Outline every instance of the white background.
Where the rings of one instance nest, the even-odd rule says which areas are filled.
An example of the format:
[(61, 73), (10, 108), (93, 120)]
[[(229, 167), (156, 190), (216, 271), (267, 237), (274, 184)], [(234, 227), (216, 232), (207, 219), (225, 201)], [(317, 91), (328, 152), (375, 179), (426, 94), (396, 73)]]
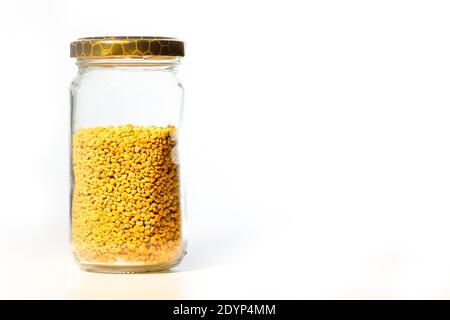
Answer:
[[(446, 1), (165, 1), (1, 1), (0, 7), (0, 298), (140, 298), (144, 299), (197, 298), (359, 298), (450, 298), (450, 3)], [(179, 37), (187, 42), (181, 77), (186, 89), (185, 124), (189, 152), (184, 164), (188, 174), (188, 206), (189, 252), (181, 266), (171, 273), (148, 275), (102, 275), (80, 272), (71, 257), (68, 238), (69, 206), (69, 113), (68, 84), (77, 71), (73, 60), (69, 58), (69, 42), (79, 37), (105, 35), (154, 35)]]

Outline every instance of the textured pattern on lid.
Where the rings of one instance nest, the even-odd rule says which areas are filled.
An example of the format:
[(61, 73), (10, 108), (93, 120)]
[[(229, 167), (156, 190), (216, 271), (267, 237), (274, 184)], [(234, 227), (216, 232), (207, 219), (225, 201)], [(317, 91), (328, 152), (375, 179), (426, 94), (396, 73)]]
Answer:
[(81, 38), (75, 41), (70, 44), (70, 56), (81, 59), (85, 58), (89, 59), (102, 58), (129, 57), (145, 57), (149, 58), (156, 57), (184, 57), (184, 43), (176, 38), (158, 37), (133, 37), (129, 36), (119, 37), (109, 37), (97, 37)]

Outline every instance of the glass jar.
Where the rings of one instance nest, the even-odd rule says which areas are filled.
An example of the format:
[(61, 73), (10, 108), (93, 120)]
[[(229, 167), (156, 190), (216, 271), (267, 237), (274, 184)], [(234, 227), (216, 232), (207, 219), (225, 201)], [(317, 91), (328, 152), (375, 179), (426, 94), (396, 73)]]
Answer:
[(89, 271), (126, 273), (131, 272), (150, 272), (170, 269), (180, 262), (185, 253), (185, 241), (182, 228), (184, 218), (183, 196), (177, 151), (178, 131), (181, 119), (183, 100), (183, 89), (177, 77), (177, 68), (184, 53), (184, 43), (174, 38), (146, 37), (96, 37), (79, 39), (71, 44), (70, 56), (77, 59), (78, 74), (71, 84), (70, 92), (71, 104), (71, 178), (71, 244), (76, 260), (82, 269)]

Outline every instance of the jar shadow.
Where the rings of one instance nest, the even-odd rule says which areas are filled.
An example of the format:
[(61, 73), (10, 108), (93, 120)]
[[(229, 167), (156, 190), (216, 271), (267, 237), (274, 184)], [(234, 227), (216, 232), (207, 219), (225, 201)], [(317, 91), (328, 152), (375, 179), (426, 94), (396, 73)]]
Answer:
[(185, 299), (189, 297), (189, 273), (197, 271), (220, 266), (238, 261), (247, 253), (252, 250), (252, 246), (256, 243), (255, 238), (249, 230), (212, 230), (203, 234), (190, 234), (187, 253), (180, 265), (171, 270), (148, 273), (124, 274), (114, 274), (89, 272), (74, 270), (69, 298), (80, 299), (164, 299), (168, 300)]
[(189, 235), (189, 241), (187, 247), (187, 253), (182, 263), (171, 271), (174, 272), (186, 272), (199, 270), (218, 266), (230, 263), (230, 261), (236, 261), (241, 253), (250, 250), (252, 239), (251, 235), (247, 232), (236, 232), (234, 229), (229, 231), (213, 232), (201, 236)]
[(133, 274), (104, 274), (81, 271), (76, 285), (72, 287), (70, 298), (81, 299), (138, 299), (163, 299), (167, 300), (180, 299), (186, 297), (183, 282), (183, 276), (174, 272), (169, 272)]

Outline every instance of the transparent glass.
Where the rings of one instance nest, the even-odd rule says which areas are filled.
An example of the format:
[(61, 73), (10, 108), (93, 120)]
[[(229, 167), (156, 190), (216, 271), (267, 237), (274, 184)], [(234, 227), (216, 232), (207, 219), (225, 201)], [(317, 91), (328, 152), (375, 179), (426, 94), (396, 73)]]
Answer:
[(177, 77), (177, 68), (180, 62), (180, 58), (154, 59), (134, 58), (78, 60), (78, 74), (72, 82), (70, 87), (71, 105), (71, 166), (72, 170), (71, 215), (71, 243), (75, 258), (81, 268), (88, 271), (125, 273), (130, 272), (148, 272), (166, 270), (176, 266), (185, 254), (186, 243), (183, 230), (185, 214), (178, 153), (179, 130), (183, 104), (183, 88)]

